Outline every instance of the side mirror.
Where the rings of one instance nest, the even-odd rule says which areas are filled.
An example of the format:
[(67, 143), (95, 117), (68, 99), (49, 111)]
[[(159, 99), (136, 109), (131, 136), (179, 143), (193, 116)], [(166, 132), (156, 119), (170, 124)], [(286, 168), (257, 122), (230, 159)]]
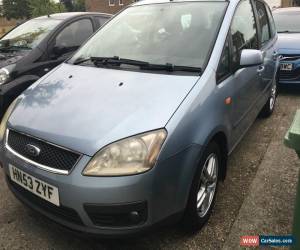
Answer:
[(261, 65), (263, 62), (263, 54), (260, 50), (250, 49), (244, 49), (243, 51), (242, 49), (240, 60), (240, 66), (243, 67), (248, 67)]

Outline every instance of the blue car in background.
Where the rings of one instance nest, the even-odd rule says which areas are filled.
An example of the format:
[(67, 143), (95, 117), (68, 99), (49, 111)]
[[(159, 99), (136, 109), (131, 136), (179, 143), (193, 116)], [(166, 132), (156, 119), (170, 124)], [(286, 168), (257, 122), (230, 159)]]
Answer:
[(295, 84), (300, 86), (300, 7), (292, 7), (290, 8), (285, 8), (277, 9), (273, 11), (273, 16), (277, 27), (278, 37), (278, 52), (280, 55), (281, 61), (280, 59), (279, 83), (281, 86), (286, 85), (290, 85)]

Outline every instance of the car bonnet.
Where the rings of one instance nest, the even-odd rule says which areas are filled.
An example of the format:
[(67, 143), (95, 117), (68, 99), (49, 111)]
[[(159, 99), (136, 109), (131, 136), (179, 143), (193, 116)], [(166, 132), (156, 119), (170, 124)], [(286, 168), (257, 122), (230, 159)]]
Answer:
[(104, 146), (118, 140), (137, 134), (156, 129), (163, 128), (200, 77), (193, 75), (183, 75), (152, 73), (148, 73), (91, 67), (77, 66), (68, 64), (64, 64), (41, 81), (32, 86), (21, 95), (21, 100), (16, 107), (9, 120), (8, 126), (13, 129), (36, 137), (58, 145), (72, 149), (87, 155), (92, 156)]

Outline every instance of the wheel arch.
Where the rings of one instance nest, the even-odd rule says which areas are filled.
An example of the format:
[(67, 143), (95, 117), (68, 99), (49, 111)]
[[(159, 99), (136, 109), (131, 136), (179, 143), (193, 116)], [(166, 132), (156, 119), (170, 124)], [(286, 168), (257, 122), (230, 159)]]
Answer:
[(221, 161), (221, 166), (220, 170), (221, 172), (220, 176), (219, 176), (221, 180), (224, 180), (226, 176), (227, 169), (227, 165), (229, 148), (228, 137), (226, 133), (223, 129), (219, 128), (219, 129), (214, 130), (207, 139), (205, 143), (204, 147), (207, 147), (208, 144), (212, 142), (214, 142), (219, 146), (221, 153), (222, 156)]
[(214, 141), (220, 147), (221, 155), (221, 165), (220, 172), (221, 170), (220, 179), (223, 180), (224, 180), (226, 176), (227, 169), (228, 151), (228, 143), (227, 138), (225, 133), (221, 131), (218, 131), (211, 139), (211, 141)]

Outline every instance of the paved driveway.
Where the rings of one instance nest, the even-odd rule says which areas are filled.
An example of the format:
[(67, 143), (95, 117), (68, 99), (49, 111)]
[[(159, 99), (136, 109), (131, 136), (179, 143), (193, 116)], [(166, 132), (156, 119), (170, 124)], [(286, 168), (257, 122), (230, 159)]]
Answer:
[[(298, 160), (293, 151), (285, 149), (281, 142), (284, 134), (290, 124), (296, 109), (300, 107), (300, 93), (287, 92), (280, 94), (274, 115), (269, 119), (264, 120), (258, 119), (251, 128), (230, 157), (227, 178), (220, 186), (215, 210), (207, 225), (197, 235), (185, 235), (176, 227), (167, 228), (151, 233), (138, 239), (122, 240), (99, 240), (82, 238), (67, 231), (34, 212), (26, 208), (12, 196), (4, 182), (3, 172), (0, 171), (0, 221), (0, 249), (223, 249), (238, 249), (240, 234), (249, 232), (258, 234), (262, 233), (259, 228), (265, 216), (278, 219), (270, 219), (268, 223), (264, 223), (263, 233), (275, 234), (287, 234), (291, 232), (292, 212), (295, 194), (296, 179), (299, 165)], [(282, 178), (277, 178), (275, 174), (268, 177), (268, 171), (272, 171), (272, 155), (277, 156), (277, 162), (281, 160), (286, 169)], [(274, 202), (263, 201), (259, 200), (264, 194), (264, 185), (268, 185), (270, 195), (269, 199)], [(258, 210), (250, 209), (257, 206)], [(257, 192), (262, 192), (260, 196)], [(257, 203), (253, 202), (258, 199)]]

